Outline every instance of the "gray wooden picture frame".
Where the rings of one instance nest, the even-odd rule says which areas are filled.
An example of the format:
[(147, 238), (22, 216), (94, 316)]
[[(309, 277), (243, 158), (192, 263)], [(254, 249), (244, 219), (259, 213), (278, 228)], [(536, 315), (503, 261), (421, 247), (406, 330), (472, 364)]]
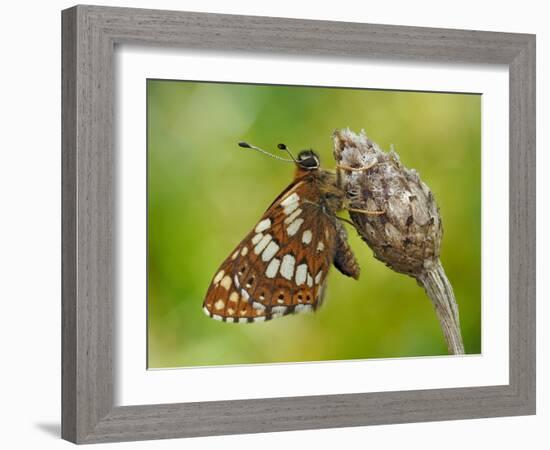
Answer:
[[(535, 35), (259, 17), (87, 6), (77, 6), (62, 11), (62, 437), (76, 443), (87, 443), (247, 433), (534, 414), (535, 410)], [(114, 406), (113, 346), (115, 265), (114, 260), (115, 175), (113, 57), (116, 44), (136, 44), (272, 54), (317, 55), (328, 57), (405, 59), (415, 61), (454, 62), (508, 65), (509, 72), (510, 243), (509, 318), (509, 384), (496, 386), (225, 401), (126, 406)]]

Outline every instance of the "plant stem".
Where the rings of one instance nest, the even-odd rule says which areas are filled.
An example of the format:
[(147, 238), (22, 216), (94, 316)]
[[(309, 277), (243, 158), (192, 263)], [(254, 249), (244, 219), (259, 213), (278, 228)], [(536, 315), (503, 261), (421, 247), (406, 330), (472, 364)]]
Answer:
[(450, 354), (459, 355), (464, 354), (464, 347), (461, 334), (458, 309), (452, 287), (439, 260), (436, 260), (433, 264), (429, 264), (416, 278), (419, 283), (425, 290), (428, 296), (434, 305), (437, 316), (447, 344), (448, 350)]

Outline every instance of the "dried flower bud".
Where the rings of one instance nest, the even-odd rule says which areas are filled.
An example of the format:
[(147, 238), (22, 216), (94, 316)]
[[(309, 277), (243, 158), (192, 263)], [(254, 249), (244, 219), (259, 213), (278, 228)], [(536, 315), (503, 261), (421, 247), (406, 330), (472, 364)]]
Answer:
[[(442, 230), (439, 209), (429, 188), (421, 181), (417, 172), (402, 165), (395, 151), (384, 152), (362, 132), (358, 135), (347, 129), (334, 131), (334, 156), (339, 167), (338, 176), (350, 202), (350, 215), (358, 232), (374, 253), (375, 257), (395, 271), (412, 276), (425, 290), (433, 304), (450, 354), (464, 354), (464, 348), (461, 334), (458, 309), (452, 288), (439, 259)], [(380, 214), (369, 214), (364, 211), (383, 212)]]
[[(341, 181), (351, 203), (351, 207), (356, 209), (385, 212), (380, 215), (350, 212), (351, 217), (362, 238), (374, 252), (375, 257), (396, 271), (416, 277), (431, 265), (436, 264), (439, 258), (442, 226), (438, 207), (430, 190), (420, 179), (417, 172), (403, 166), (395, 152), (384, 152), (362, 132), (358, 135), (347, 129), (334, 131), (334, 156), (341, 169)], [(362, 169), (370, 167), (366, 170), (351, 170), (345, 168)]]

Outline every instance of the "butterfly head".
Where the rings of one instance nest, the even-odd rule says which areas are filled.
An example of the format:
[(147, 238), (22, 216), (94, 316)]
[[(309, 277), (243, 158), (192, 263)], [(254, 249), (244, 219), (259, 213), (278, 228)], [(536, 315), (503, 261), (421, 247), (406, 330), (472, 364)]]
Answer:
[(299, 168), (307, 171), (312, 170), (316, 170), (320, 168), (320, 158), (318, 154), (311, 149), (301, 150), (296, 159), (296, 163)]

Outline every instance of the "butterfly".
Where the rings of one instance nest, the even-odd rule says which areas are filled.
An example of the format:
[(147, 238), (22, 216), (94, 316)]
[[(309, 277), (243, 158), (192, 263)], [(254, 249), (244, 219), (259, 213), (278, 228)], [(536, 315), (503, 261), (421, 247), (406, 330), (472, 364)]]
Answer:
[[(215, 273), (208, 288), (203, 305), (203, 313), (216, 320), (235, 323), (248, 323), (265, 321), (293, 313), (312, 312), (322, 304), (326, 288), (326, 282), (330, 267), (334, 265), (341, 273), (355, 279), (359, 279), (360, 271), (358, 263), (347, 240), (347, 233), (337, 213), (347, 207), (346, 193), (340, 186), (338, 173), (321, 168), (319, 155), (311, 149), (300, 151), (296, 159), (284, 144), (279, 144), (279, 149), (287, 151), (290, 156), (296, 167), (294, 179), (271, 204), (249, 233), (229, 255)], [(284, 159), (242, 141), (240, 147), (255, 149), (278, 159)]]

